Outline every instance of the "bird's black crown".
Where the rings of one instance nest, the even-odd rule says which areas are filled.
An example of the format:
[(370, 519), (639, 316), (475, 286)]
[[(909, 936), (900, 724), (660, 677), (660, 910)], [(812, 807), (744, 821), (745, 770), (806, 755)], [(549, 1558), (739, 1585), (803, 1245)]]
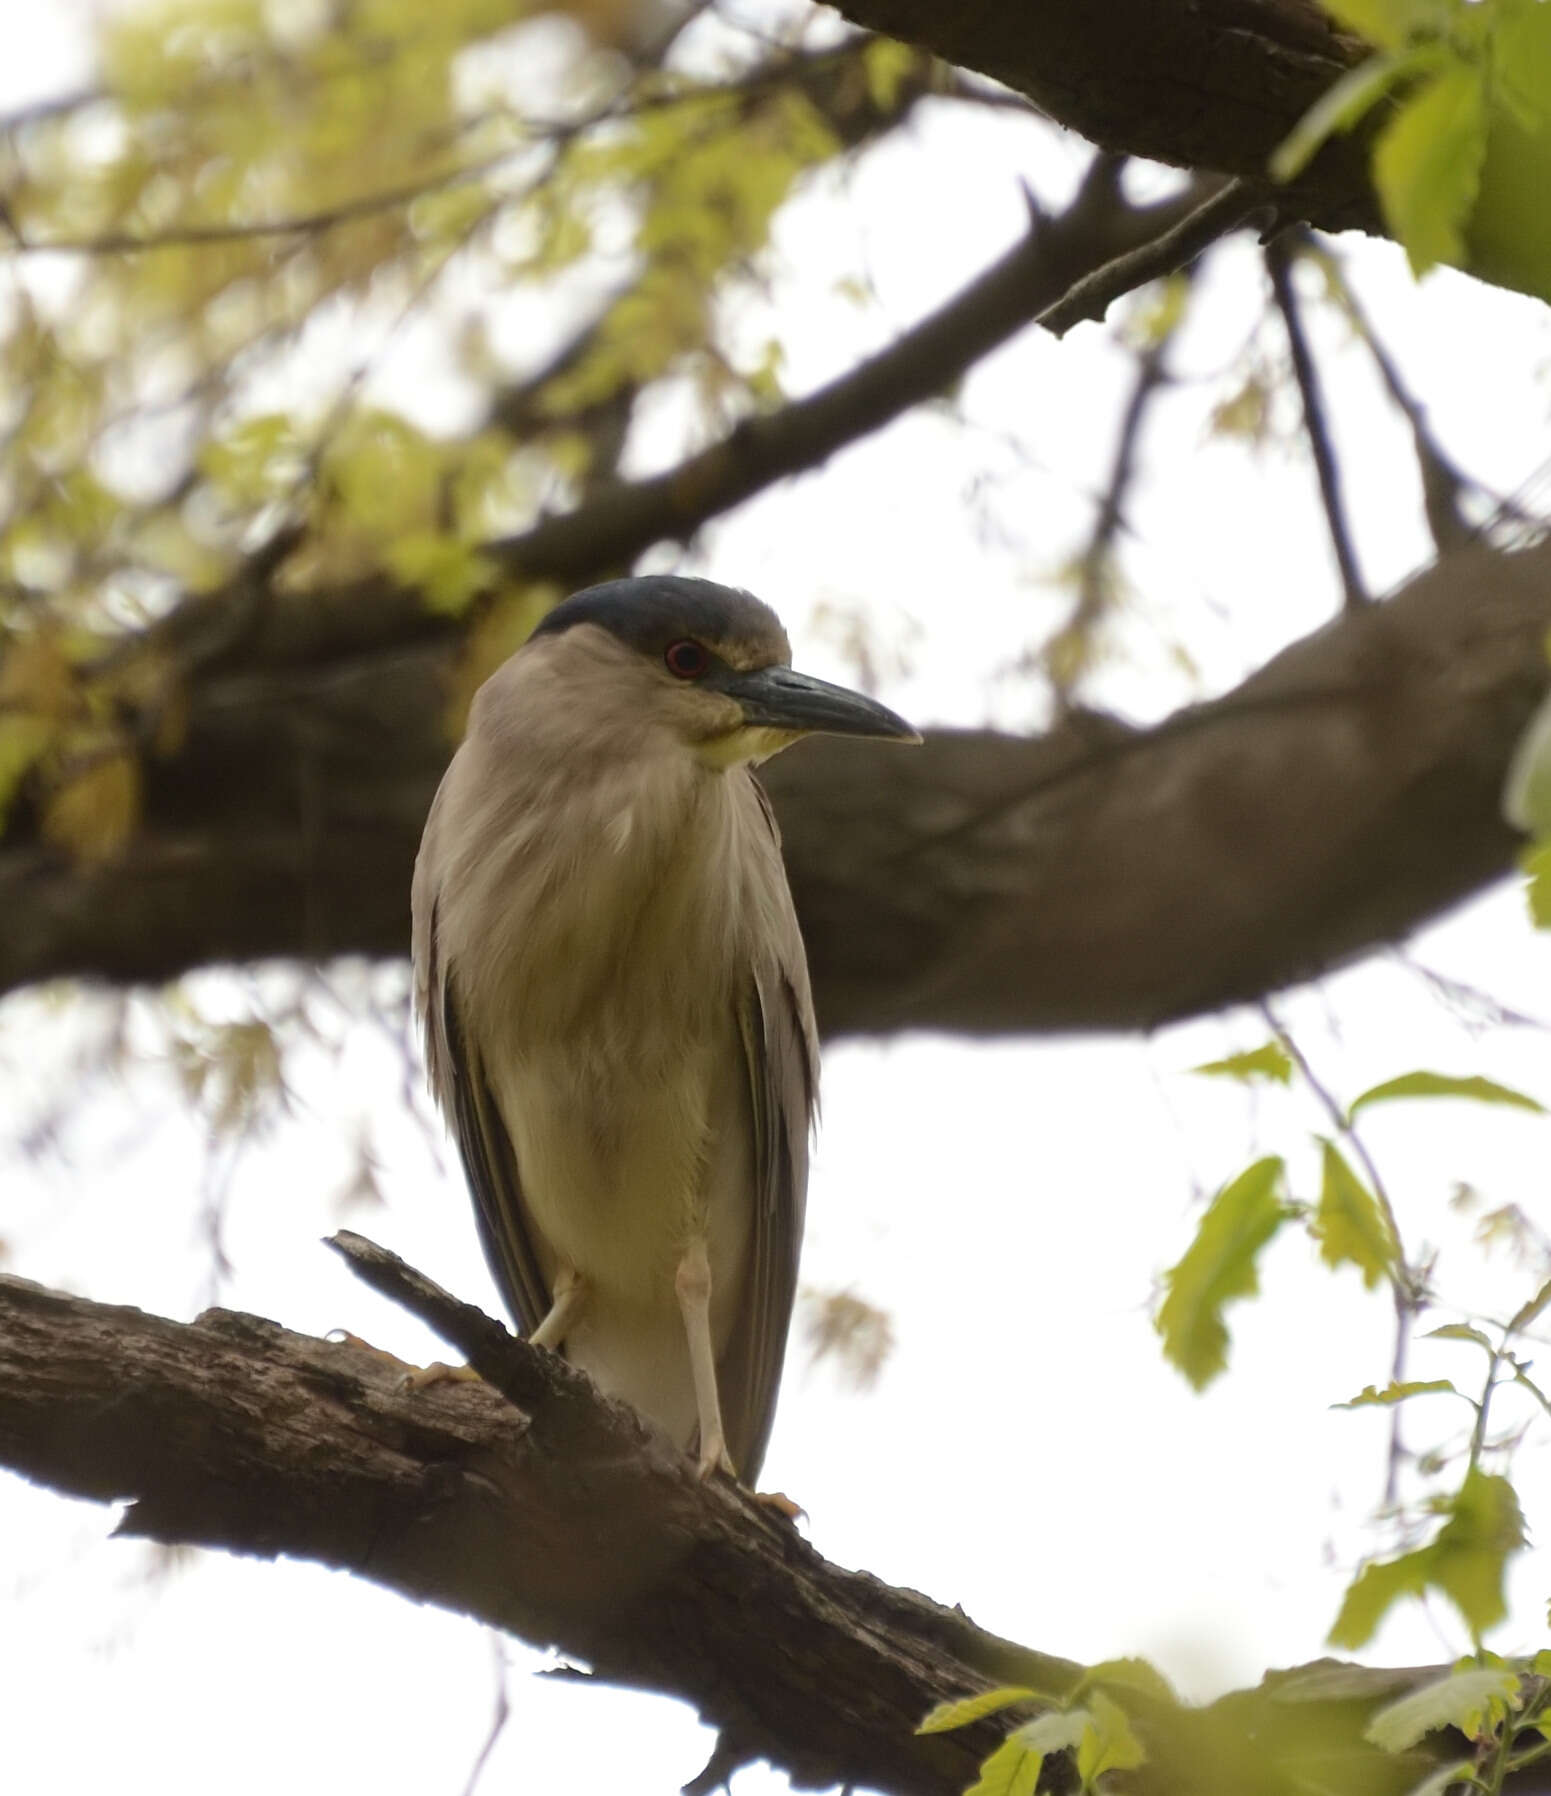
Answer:
[(532, 633), (533, 637), (561, 633), (581, 624), (597, 625), (639, 652), (657, 657), (675, 640), (689, 637), (712, 647), (735, 644), (767, 644), (784, 652), (787, 641), (776, 613), (752, 594), (707, 580), (682, 576), (651, 575), (608, 581), (579, 591), (553, 608)]

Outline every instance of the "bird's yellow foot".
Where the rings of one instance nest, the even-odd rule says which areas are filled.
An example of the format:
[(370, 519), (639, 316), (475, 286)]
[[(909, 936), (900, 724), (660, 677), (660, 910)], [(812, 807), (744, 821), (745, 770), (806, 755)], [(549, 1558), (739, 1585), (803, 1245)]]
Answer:
[(795, 1525), (799, 1517), (807, 1518), (807, 1510), (781, 1491), (751, 1493), (757, 1503), (774, 1511), (790, 1524)]
[(347, 1330), (341, 1328), (332, 1330), (326, 1337), (331, 1344), (344, 1345), (367, 1354), (391, 1367), (409, 1370), (410, 1364), (388, 1350), (380, 1348)]
[(447, 1382), (479, 1381), (479, 1375), (468, 1365), (451, 1365), (438, 1361), (422, 1367), (416, 1366), (385, 1349), (379, 1348), (347, 1330), (335, 1329), (327, 1337), (332, 1343), (345, 1345), (368, 1354), (401, 1372), (400, 1389), (416, 1391)]
[(472, 1367), (465, 1364), (455, 1365), (437, 1361), (422, 1367), (410, 1368), (401, 1381), (401, 1388), (407, 1391), (421, 1391), (439, 1384), (455, 1382), (482, 1382), (479, 1375)]

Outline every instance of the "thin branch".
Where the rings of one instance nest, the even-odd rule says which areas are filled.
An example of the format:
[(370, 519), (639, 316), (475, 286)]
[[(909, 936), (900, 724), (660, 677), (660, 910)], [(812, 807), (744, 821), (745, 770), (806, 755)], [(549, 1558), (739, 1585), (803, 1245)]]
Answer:
[(950, 387), (973, 364), (1033, 321), (1059, 335), (1083, 319), (1102, 317), (1109, 305), (1139, 285), (1177, 270), (1264, 203), (1245, 186), (1231, 182), (1201, 201), (1199, 187), (1156, 206), (1133, 208), (1111, 193), (1082, 195), (1065, 214), (1037, 222), (1011, 250), (935, 312), (831, 384), (770, 414), (749, 418), (714, 445), (651, 480), (605, 484), (578, 509), (542, 519), (525, 532), (490, 545), (488, 550), (513, 575), (561, 580), (627, 564), (665, 537), (683, 541), (705, 522), (779, 479), (814, 466), (837, 450)]
[(1284, 322), (1295, 376), (1302, 402), (1304, 423), (1316, 469), (1323, 506), (1342, 582), (1345, 607), (1350, 610), (1369, 600), (1358, 564), (1316, 363), (1306, 336), (1291, 271), (1291, 256), (1285, 241), (1278, 237), (1266, 246), (1265, 259), (1275, 301)]
[(1388, 394), (1409, 425), (1421, 479), (1425, 515), (1435, 548), (1441, 555), (1461, 548), (1479, 536), (1461, 506), (1462, 495), (1470, 491), (1481, 492), (1511, 516), (1511, 500), (1499, 497), (1463, 471), (1445, 453), (1431, 430), (1425, 409), (1412, 394), (1352, 286), (1342, 258), (1320, 246), (1306, 228), (1300, 228), (1289, 235), (1293, 248), (1317, 262), (1340, 306), (1368, 350)]
[[(266, 220), (174, 225), (150, 234), (114, 231), (79, 237), (30, 238), (9, 211), (0, 212), (0, 223), (12, 233), (14, 252), (32, 255), (62, 253), (96, 256), (146, 253), (163, 249), (318, 234), (358, 220), (411, 204), (424, 197), (483, 179), (520, 157), (542, 149), (557, 152), (602, 127), (688, 104), (749, 99), (792, 84), (807, 88), (858, 63), (866, 44), (851, 44), (765, 64), (744, 76), (724, 83), (671, 85), (651, 91), (621, 94), (575, 118), (518, 119), (526, 135), (520, 144), (425, 178), (357, 196), (313, 212)], [(926, 89), (919, 84), (900, 92), (890, 112), (903, 116)]]
[(1219, 186), (1177, 221), (1134, 249), (1117, 255), (1103, 266), (1075, 281), (1064, 296), (1040, 312), (1036, 321), (1058, 338), (1079, 322), (1101, 319), (1114, 301), (1150, 282), (1177, 272), (1268, 205), (1266, 194), (1246, 180), (1236, 179)]
[(219, 222), (173, 226), (150, 235), (124, 232), (107, 232), (88, 237), (36, 239), (25, 235), (14, 219), (6, 221), (14, 237), (13, 251), (26, 254), (72, 254), (95, 256), (148, 253), (164, 249), (320, 233), (357, 220), (411, 204), (428, 195), (484, 178), (521, 154), (530, 153), (534, 146), (526, 144), (421, 180), (365, 194), (315, 212), (247, 223)]
[(1116, 589), (1115, 546), (1125, 522), (1125, 509), (1133, 482), (1142, 427), (1152, 401), (1167, 383), (1166, 358), (1173, 336), (1172, 324), (1141, 350), (1121, 422), (1108, 478), (1086, 543), (1077, 563), (1077, 600), (1070, 616), (1041, 652), (1041, 659), (1063, 713), (1070, 710), (1075, 680), (1061, 665), (1060, 644), (1071, 643), (1079, 646), (1078, 664), (1082, 661), (1081, 647), (1099, 626), (1113, 602)]
[(490, 1636), (495, 1673), (495, 1695), (490, 1722), (480, 1749), (472, 1765), (462, 1796), (474, 1796), (492, 1754), (511, 1718), (511, 1705), (509, 1683), (509, 1669), (506, 1659), (502, 1635), (492, 1632)]

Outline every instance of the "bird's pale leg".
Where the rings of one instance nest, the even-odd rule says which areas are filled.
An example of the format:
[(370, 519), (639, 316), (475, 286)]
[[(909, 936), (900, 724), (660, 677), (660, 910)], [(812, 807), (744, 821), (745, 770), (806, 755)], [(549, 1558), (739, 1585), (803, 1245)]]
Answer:
[(528, 1338), (530, 1344), (558, 1351), (585, 1304), (588, 1287), (574, 1268), (562, 1267), (555, 1277), (551, 1308)]
[(736, 1476), (726, 1443), (720, 1407), (710, 1320), (711, 1276), (705, 1241), (697, 1238), (688, 1246), (676, 1269), (675, 1286), (686, 1331), (699, 1419), (699, 1475), (704, 1478), (717, 1469)]

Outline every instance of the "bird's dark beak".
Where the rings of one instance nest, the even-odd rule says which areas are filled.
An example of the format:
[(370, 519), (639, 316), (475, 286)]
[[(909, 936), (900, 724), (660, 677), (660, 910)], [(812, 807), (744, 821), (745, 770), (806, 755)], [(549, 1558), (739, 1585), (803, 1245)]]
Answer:
[(920, 743), (920, 733), (895, 713), (862, 694), (779, 665), (736, 673), (721, 688), (741, 705), (747, 726), (800, 734), (819, 733), (868, 737)]

